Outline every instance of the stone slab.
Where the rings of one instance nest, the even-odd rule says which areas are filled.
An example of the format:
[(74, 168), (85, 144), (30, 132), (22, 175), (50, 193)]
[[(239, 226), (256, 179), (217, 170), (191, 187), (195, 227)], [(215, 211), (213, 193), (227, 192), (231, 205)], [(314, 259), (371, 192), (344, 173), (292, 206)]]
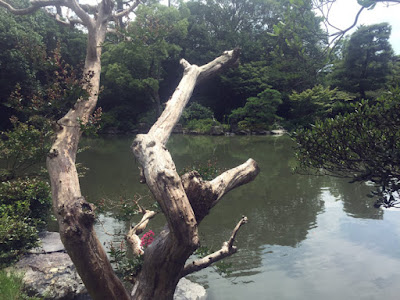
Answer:
[(39, 234), (39, 237), (41, 241), (40, 246), (29, 251), (29, 252), (34, 254), (49, 253), (64, 251), (65, 251), (65, 248), (61, 241), (59, 232), (44, 232)]

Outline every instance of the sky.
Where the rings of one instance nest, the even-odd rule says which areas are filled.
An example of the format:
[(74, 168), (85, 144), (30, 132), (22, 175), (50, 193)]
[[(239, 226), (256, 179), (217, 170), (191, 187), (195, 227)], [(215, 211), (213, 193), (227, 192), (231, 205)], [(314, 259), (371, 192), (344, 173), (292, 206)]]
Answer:
[[(390, 41), (396, 54), (400, 54), (400, 4), (388, 6), (380, 3), (372, 10), (364, 10), (361, 15), (357, 24), (360, 25), (368, 25), (386, 22), (392, 26), (392, 31)], [(339, 28), (344, 29), (353, 24), (356, 15), (360, 7), (357, 3), (357, 0), (337, 0), (333, 6), (329, 18), (331, 23)], [(353, 29), (350, 33), (355, 31), (357, 29)]]

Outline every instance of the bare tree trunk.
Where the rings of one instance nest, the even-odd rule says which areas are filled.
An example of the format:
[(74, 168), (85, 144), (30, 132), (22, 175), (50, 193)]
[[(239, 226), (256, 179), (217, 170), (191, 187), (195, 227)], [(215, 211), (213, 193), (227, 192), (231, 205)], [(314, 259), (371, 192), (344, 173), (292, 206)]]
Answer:
[[(206, 65), (199, 67), (182, 60), (181, 64), (185, 67), (184, 75), (179, 85), (168, 102), (164, 111), (158, 120), (146, 135), (138, 135), (132, 145), (132, 150), (143, 168), (144, 179), (160, 206), (167, 219), (168, 225), (144, 253), (144, 263), (142, 269), (137, 278), (132, 294), (135, 299), (172, 299), (177, 283), (181, 277), (195, 271), (194, 269), (185, 267), (186, 261), (199, 245), (198, 230), (198, 224), (223, 195), (230, 190), (253, 179), (258, 173), (258, 166), (251, 160), (239, 167), (226, 172), (212, 182), (203, 182), (196, 173), (185, 176), (181, 179), (177, 172), (173, 161), (165, 146), (174, 127), (178, 121), (185, 106), (190, 98), (194, 88), (199, 81), (211, 76), (236, 62), (238, 58), (238, 50), (224, 52), (225, 54)], [(222, 252), (215, 255), (216, 261), (220, 259), (225, 252), (224, 257), (236, 252), (232, 241)], [(198, 262), (198, 270), (205, 267), (204, 262)]]
[(84, 69), (84, 83), (83, 87), (88, 93), (88, 99), (79, 99), (71, 110), (57, 122), (55, 139), (47, 159), (47, 167), (50, 176), (54, 211), (58, 220), (61, 238), (89, 293), (93, 299), (130, 299), (129, 295), (119, 279), (115, 274), (104, 250), (97, 237), (93, 227), (95, 219), (94, 206), (86, 201), (81, 193), (78, 175), (75, 165), (77, 149), (81, 133), (81, 124), (86, 124), (97, 103), (99, 90), (101, 67), (101, 46), (104, 41), (107, 28), (107, 17), (111, 11), (113, 3), (109, 1), (103, 1), (99, 11), (99, 16), (97, 20), (88, 22), (88, 39), (87, 54)]

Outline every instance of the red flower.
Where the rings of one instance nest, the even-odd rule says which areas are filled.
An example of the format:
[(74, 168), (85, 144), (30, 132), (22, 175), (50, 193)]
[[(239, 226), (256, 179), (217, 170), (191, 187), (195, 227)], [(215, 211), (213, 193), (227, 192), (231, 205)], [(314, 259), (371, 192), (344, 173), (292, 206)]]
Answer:
[(146, 233), (145, 233), (141, 239), (141, 247), (145, 248), (149, 246), (154, 240), (154, 236), (155, 236), (154, 232), (151, 230), (150, 230)]

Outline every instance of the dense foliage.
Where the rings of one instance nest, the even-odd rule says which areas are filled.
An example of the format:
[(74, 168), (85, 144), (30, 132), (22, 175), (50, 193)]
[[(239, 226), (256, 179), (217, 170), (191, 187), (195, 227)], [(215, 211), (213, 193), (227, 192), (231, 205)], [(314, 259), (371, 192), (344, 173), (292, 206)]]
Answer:
[[(242, 50), (242, 61), (239, 66), (222, 77), (200, 85), (195, 92), (192, 100), (212, 109), (216, 121), (227, 122), (232, 110), (243, 107), (249, 98), (256, 97), (269, 87), (281, 93), (282, 101), (274, 114), (290, 122), (290, 104), (289, 96), (293, 90), (300, 92), (318, 83), (318, 71), (325, 63), (324, 51), (327, 35), (319, 28), (320, 18), (315, 17), (310, 0), (261, 0), (234, 1), (230, 0), (194, 0), (186, 2), (178, 2), (168, 8), (153, 1), (139, 7), (134, 21), (119, 30), (118, 34), (109, 36), (103, 50), (102, 87), (99, 103), (103, 110), (103, 131), (114, 130), (128, 132), (136, 129), (139, 123), (150, 123), (155, 120), (163, 104), (168, 98), (180, 75), (179, 59), (183, 57), (192, 63), (201, 64), (217, 56), (223, 51), (239, 46)], [(1, 62), (4, 81), (7, 85), (0, 98), (4, 104), (19, 82), (19, 90), (23, 97), (42, 89), (48, 79), (48, 64), (44, 63), (45, 58), (59, 45), (60, 53), (67, 64), (77, 69), (82, 59), (85, 34), (59, 27), (41, 11), (29, 18), (17, 17), (1, 9), (3, 26), (20, 30), (4, 30), (4, 41)], [(1, 125), (3, 129), (12, 127), (7, 118), (13, 113), (10, 109), (1, 111), (5, 114)], [(20, 63), (27, 62), (19, 68), (14, 66), (15, 59)], [(24, 39), (29, 41), (21, 43)]]
[(263, 130), (271, 129), (271, 126), (280, 119), (276, 114), (277, 108), (282, 102), (281, 95), (278, 91), (270, 89), (266, 89), (257, 95), (257, 97), (251, 97), (247, 99), (245, 106), (233, 110), (229, 117), (231, 124), (238, 126), (240, 130), (248, 130), (252, 131)]
[(46, 224), (51, 206), (50, 188), (48, 184), (38, 179), (18, 179), (20, 180), (8, 181), (0, 183), (0, 265), (4, 265), (10, 262), (20, 254), (29, 249), (37, 245), (38, 237), (38, 229), (42, 228)]
[(317, 122), (310, 130), (298, 130), (295, 137), (298, 144), (297, 151), (298, 158), (303, 168), (327, 172), (327, 173), (350, 178), (354, 181), (372, 181), (377, 187), (378, 203), (391, 206), (398, 202), (398, 192), (400, 188), (400, 92), (398, 88), (384, 94), (376, 101), (363, 101), (354, 105), (354, 112)]
[(2, 269), (4, 270), (0, 270), (0, 291), (1, 299), (14, 300), (39, 300), (41, 298), (28, 296), (23, 289), (24, 286), (23, 281), (23, 274), (16, 272), (12, 272), (8, 270)]
[[(46, 57), (51, 57), (54, 50), (58, 48), (61, 56), (66, 63), (72, 65), (77, 66), (83, 61), (85, 53), (85, 35), (80, 31), (58, 26), (54, 20), (46, 15), (43, 11), (38, 11), (34, 14), (27, 16), (16, 16), (0, 8), (0, 104), (2, 108), (0, 110), (0, 131), (10, 127), (8, 120), (9, 116), (14, 113), (7, 105), (8, 97), (17, 87), (23, 96), (29, 95), (42, 89), (42, 85), (48, 80), (47, 72), (49, 65), (46, 61)], [(20, 3), (20, 5), (27, 5), (28, 0), (13, 0), (13, 3)]]
[(289, 98), (292, 104), (290, 113), (293, 125), (295, 128), (304, 127), (310, 127), (317, 120), (323, 120), (327, 118), (331, 118), (339, 114), (343, 114), (351, 109), (351, 104), (355, 97), (346, 92), (341, 91), (336, 88), (332, 89), (329, 87), (324, 87), (321, 85), (315, 85), (312, 89), (308, 89), (300, 93), (294, 92), (289, 96)]
[(331, 75), (332, 79), (332, 85), (336, 86), (342, 90), (353, 93), (360, 99), (364, 99), (368, 96), (373, 96), (375, 90), (384, 89), (391, 73), (391, 63), (393, 56), (393, 51), (389, 41), (391, 30), (390, 24), (384, 23), (367, 26), (360, 26), (357, 30), (344, 45), (343, 59), (336, 64)]

